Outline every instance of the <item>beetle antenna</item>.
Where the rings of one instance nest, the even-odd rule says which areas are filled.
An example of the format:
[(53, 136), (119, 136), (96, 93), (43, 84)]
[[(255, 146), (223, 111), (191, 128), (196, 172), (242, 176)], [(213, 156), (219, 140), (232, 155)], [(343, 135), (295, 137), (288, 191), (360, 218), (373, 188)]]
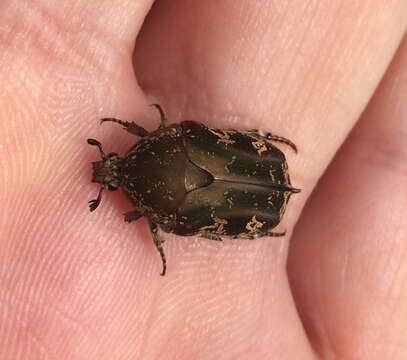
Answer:
[(92, 145), (93, 146), (97, 146), (100, 152), (102, 158), (104, 161), (106, 157), (104, 151), (103, 151), (101, 143), (95, 139), (87, 139), (88, 144)]
[(89, 203), (90, 210), (91, 212), (95, 210), (99, 205), (100, 204), (102, 195), (103, 188), (101, 185), (97, 198), (95, 199), (90, 200)]

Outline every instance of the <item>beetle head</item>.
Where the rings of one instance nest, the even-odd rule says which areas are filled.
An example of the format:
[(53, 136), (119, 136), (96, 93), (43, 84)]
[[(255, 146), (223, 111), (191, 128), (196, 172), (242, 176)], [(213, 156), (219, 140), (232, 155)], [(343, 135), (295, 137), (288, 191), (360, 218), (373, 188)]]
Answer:
[(102, 147), (100, 142), (94, 139), (87, 139), (88, 144), (98, 147), (101, 155), (102, 160), (92, 163), (93, 167), (93, 171), (92, 182), (95, 182), (101, 184), (100, 190), (97, 198), (89, 201), (90, 205), (90, 211), (93, 211), (97, 208), (101, 201), (101, 197), (103, 189), (106, 188), (111, 191), (115, 190), (120, 186), (121, 180), (121, 173), (120, 169), (121, 161), (120, 157), (115, 153), (110, 153), (106, 155), (103, 151)]

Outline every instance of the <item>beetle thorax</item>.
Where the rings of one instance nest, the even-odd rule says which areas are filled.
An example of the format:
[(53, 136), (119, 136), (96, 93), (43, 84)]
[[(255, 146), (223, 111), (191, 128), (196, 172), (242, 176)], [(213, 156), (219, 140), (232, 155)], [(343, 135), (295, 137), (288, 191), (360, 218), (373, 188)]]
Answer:
[(121, 166), (122, 158), (118, 157), (116, 153), (110, 153), (101, 161), (93, 162), (93, 176), (92, 181), (101, 184), (101, 186), (110, 190), (115, 190), (120, 186), (121, 182)]

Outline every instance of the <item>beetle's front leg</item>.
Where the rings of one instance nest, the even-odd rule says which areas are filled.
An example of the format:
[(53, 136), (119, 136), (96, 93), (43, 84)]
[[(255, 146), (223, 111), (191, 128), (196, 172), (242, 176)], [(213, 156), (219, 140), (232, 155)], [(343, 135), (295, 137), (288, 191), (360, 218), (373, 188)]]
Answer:
[(256, 138), (270, 141), (274, 141), (283, 143), (289, 145), (297, 154), (297, 146), (290, 140), (286, 138), (279, 136), (273, 134), (269, 132), (264, 133), (264, 132), (254, 129), (244, 132), (248, 135)]
[(122, 120), (114, 118), (103, 118), (100, 120), (101, 124), (104, 122), (112, 122), (117, 123), (123, 126), (123, 130), (124, 129), (130, 133), (140, 137), (145, 137), (148, 133), (149, 132), (142, 127), (133, 122), (122, 121)]
[(163, 269), (160, 275), (164, 276), (166, 272), (166, 259), (162, 245), (163, 241), (160, 238), (158, 234), (158, 228), (157, 224), (153, 223), (150, 220), (149, 223), (150, 228), (153, 238), (154, 243), (157, 249), (160, 254), (162, 261)]

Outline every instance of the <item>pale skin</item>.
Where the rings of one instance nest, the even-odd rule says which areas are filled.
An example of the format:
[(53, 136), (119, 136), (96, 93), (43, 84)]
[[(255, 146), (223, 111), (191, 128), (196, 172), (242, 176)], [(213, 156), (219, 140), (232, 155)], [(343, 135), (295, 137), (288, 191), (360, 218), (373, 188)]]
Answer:
[[(22, 2), (2, 0), (0, 15), (0, 359), (407, 359), (407, 40), (403, 40), (407, 25), (407, 4), (406, 0), (292, 2), (250, 1), (158, 1), (144, 22), (153, 1), (48, 1)], [(169, 123), (191, 118), (215, 127), (259, 129), (289, 138), (298, 146), (298, 154), (281, 145), (287, 155), (292, 184), (303, 191), (292, 196), (279, 231), (287, 230), (286, 237), (217, 242), (204, 239), (178, 237), (162, 233), (168, 264), (166, 277), (160, 277), (161, 264), (145, 220), (125, 224), (122, 214), (132, 209), (122, 194), (105, 192), (99, 209), (89, 214), (87, 201), (95, 197), (99, 186), (90, 183), (92, 161), (100, 160), (96, 149), (85, 142), (90, 136), (102, 141), (105, 151), (125, 152), (136, 138), (110, 122), (99, 126), (99, 118), (112, 117), (135, 122), (151, 131), (159, 125), (157, 113), (147, 105), (159, 102), (165, 109)]]

